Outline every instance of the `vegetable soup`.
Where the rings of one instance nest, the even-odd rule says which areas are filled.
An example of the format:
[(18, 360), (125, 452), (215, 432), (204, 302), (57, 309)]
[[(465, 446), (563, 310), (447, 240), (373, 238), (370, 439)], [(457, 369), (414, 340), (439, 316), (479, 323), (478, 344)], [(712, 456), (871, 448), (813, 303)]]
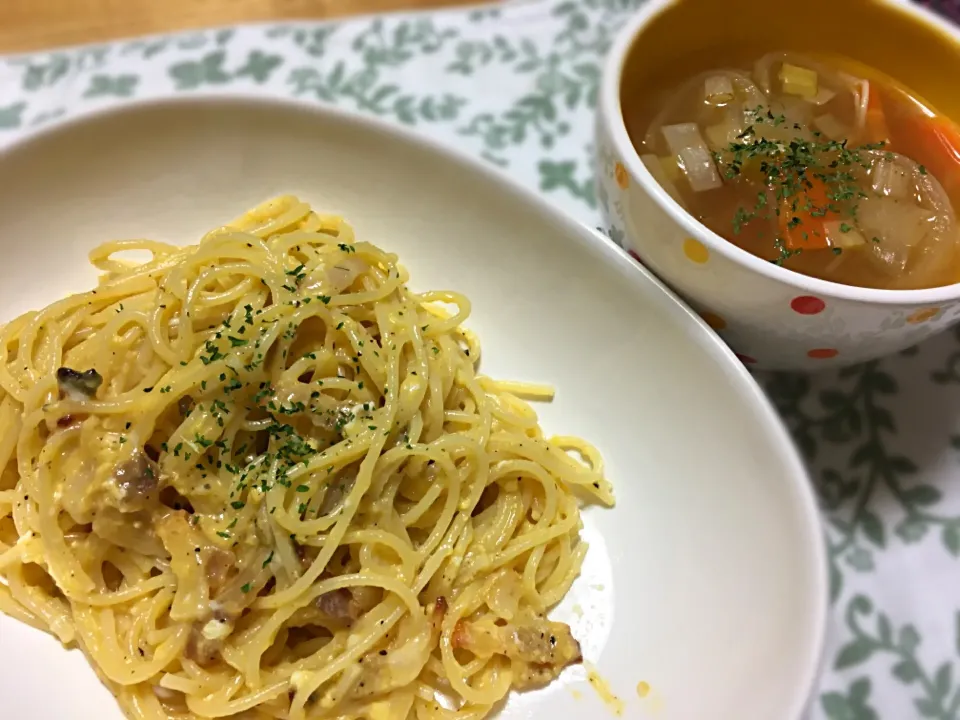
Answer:
[(622, 94), (625, 121), (632, 140), (651, 175), (684, 208), (713, 231), (752, 254), (801, 273), (844, 284), (874, 288), (909, 289), (942, 286), (960, 281), (960, 229), (955, 212), (960, 208), (960, 128), (899, 83), (879, 71), (837, 55), (769, 52), (737, 56), (736, 62), (707, 68), (640, 94), (626, 82)]

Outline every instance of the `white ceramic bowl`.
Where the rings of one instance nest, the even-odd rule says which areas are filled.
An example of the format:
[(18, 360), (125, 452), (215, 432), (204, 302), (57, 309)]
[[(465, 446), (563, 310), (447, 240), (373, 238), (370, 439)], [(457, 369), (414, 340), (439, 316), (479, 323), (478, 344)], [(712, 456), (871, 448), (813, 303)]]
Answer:
[[(649, 0), (621, 32), (610, 53), (603, 74), (596, 125), (598, 194), (610, 233), (696, 309), (750, 367), (811, 370), (869, 360), (912, 346), (960, 320), (960, 284), (926, 290), (878, 290), (847, 286), (801, 275), (753, 256), (703, 226), (671, 199), (645, 168), (629, 138), (622, 115), (620, 98), (625, 64), (632, 47), (645, 42), (645, 35), (659, 15), (683, 5), (696, 6), (699, 0)], [(856, 1), (865, 14), (873, 8), (894, 8), (929, 37), (948, 37), (956, 47), (956, 57), (950, 66), (932, 62), (927, 66), (955, 76), (960, 72), (960, 33), (955, 27), (904, 0)], [(721, 36), (736, 44), (733, 23), (696, 31)], [(911, 53), (923, 56), (934, 44), (911, 44)], [(847, 35), (852, 44), (861, 32), (870, 32), (869, 20), (863, 28)], [(754, 4), (763, 7), (751, 16), (761, 16), (771, 7), (758, 0)], [(691, 49), (678, 38), (674, 47)], [(756, 31), (748, 22), (745, 32)]]
[[(806, 473), (780, 421), (751, 377), (702, 322), (624, 253), (491, 168), (401, 130), (354, 115), (284, 103), (236, 99), (188, 100), (135, 107), (74, 122), (29, 140), (0, 156), (0, 234), (6, 241), (0, 293), (7, 317), (87, 286), (94, 280), (84, 256), (104, 238), (135, 236), (194, 242), (200, 235), (268, 196), (288, 191), (351, 219), (361, 237), (398, 253), (417, 289), (453, 287), (470, 296), (475, 311), (469, 323), (483, 341), (483, 371), (494, 376), (554, 383), (557, 400), (541, 409), (545, 431), (578, 434), (597, 442), (618, 496), (615, 510), (587, 510), (584, 531), (591, 544), (583, 574), (555, 615), (571, 623), (588, 659), (625, 704), (623, 718), (669, 720), (796, 720), (815, 678), (826, 621), (826, 563), (818, 514)], [(65, 652), (51, 639), (4, 616), (0, 620), (0, 693), (4, 718), (119, 720), (121, 714), (78, 652)], [(576, 666), (544, 690), (510, 698), (500, 720), (602, 718), (610, 712), (587, 681), (585, 668)], [(642, 680), (652, 689), (645, 699), (635, 689)]]

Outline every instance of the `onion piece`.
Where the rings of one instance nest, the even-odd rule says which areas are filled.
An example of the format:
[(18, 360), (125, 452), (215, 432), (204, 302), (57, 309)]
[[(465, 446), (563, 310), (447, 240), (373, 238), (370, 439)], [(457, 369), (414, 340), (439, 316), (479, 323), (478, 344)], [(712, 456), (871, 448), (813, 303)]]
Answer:
[[(902, 199), (889, 195), (873, 194), (859, 204), (857, 213), (859, 228), (869, 240), (878, 240), (869, 244), (869, 259), (892, 278), (889, 287), (899, 289), (916, 289), (955, 281), (951, 271), (960, 250), (960, 230), (957, 226), (955, 211), (944, 189), (930, 172), (924, 173), (915, 161), (902, 155), (885, 151), (865, 151), (873, 160), (866, 179), (859, 180), (866, 187), (872, 187), (877, 180), (876, 171), (881, 170), (880, 188), (884, 187), (883, 174), (890, 172), (881, 168), (882, 161), (903, 175), (904, 189)], [(895, 177), (890, 182), (898, 185), (901, 181)]]
[(737, 141), (738, 136), (741, 132), (739, 128), (728, 122), (724, 122), (716, 125), (707, 126), (705, 129), (706, 138), (709, 146), (712, 150), (718, 151), (726, 149), (733, 143)]
[(882, 157), (873, 167), (871, 171), (872, 189), (879, 194), (897, 199), (907, 199), (910, 194), (910, 187), (912, 178), (908, 178), (908, 171), (904, 168), (899, 166), (895, 160)]
[(787, 120), (787, 126), (795, 132), (800, 129), (800, 136), (806, 136), (809, 132), (809, 128), (811, 124), (813, 115), (813, 108), (810, 103), (802, 99), (788, 96), (783, 98), (778, 102), (774, 102), (769, 105), (775, 114), (782, 114)]
[(780, 53), (771, 53), (762, 57), (755, 62), (753, 70), (753, 79), (761, 90), (766, 94), (770, 94), (772, 87), (770, 72), (772, 64), (785, 56)]
[(870, 94), (870, 85), (868, 80), (841, 73), (841, 78), (847, 85), (850, 89), (854, 97), (856, 124), (855, 128), (859, 133), (865, 126)]
[(729, 75), (712, 75), (706, 78), (704, 82), (704, 97), (707, 103), (716, 106), (724, 105), (734, 100), (735, 95), (733, 85)]
[(327, 269), (327, 277), (332, 287), (336, 294), (340, 294), (352, 284), (360, 274), (361, 274), (370, 268), (366, 262), (355, 257), (348, 257), (338, 261), (339, 262)]
[[(654, 152), (660, 152), (660, 131), (663, 126), (682, 120), (690, 119), (689, 108), (695, 104), (703, 106), (707, 112), (714, 114), (717, 109), (703, 104), (703, 96), (708, 78), (722, 76), (728, 78), (733, 89), (735, 102), (751, 108), (766, 104), (766, 97), (748, 76), (738, 71), (721, 69), (699, 74), (687, 81), (669, 97), (651, 121), (644, 137), (646, 148)], [(729, 110), (733, 104), (728, 104), (724, 110)]]
[(936, 215), (931, 209), (920, 207), (912, 203), (885, 196), (872, 196), (860, 201), (857, 214), (860, 231), (872, 240), (871, 249), (880, 266), (892, 275), (900, 274), (906, 269), (912, 250), (921, 243), (930, 231), (935, 229)]
[(744, 103), (753, 107), (757, 107), (765, 102), (765, 97), (755, 83), (746, 76), (738, 72), (730, 72), (736, 96)]
[(667, 178), (674, 183), (680, 180), (682, 176), (682, 173), (674, 157), (659, 157), (658, 160)]
[(721, 187), (722, 183), (715, 166), (711, 152), (695, 123), (682, 123), (663, 127), (662, 132), (671, 153), (677, 157), (679, 166), (686, 176), (691, 188), (697, 193)]
[(828, 103), (836, 96), (836, 92), (822, 86), (817, 92), (815, 96), (806, 99), (813, 104), (817, 106), (822, 106)]
[(924, 205), (929, 205), (938, 215), (938, 230), (942, 231), (953, 230), (956, 223), (956, 213), (948, 195), (938, 180), (929, 172), (921, 173), (918, 165), (903, 156), (896, 156), (914, 164), (917, 168), (914, 177)]
[(338, 295), (342, 294), (365, 272), (369, 269), (369, 265), (363, 260), (354, 256), (349, 256), (337, 260), (334, 264), (327, 266), (323, 269), (318, 268), (312, 272), (301, 286), (306, 294), (317, 294)]
[(771, 101), (766, 109), (758, 113), (753, 109), (749, 109), (745, 112), (746, 120), (753, 129), (753, 138), (781, 143), (786, 146), (797, 139), (812, 140), (812, 133), (810, 129), (812, 108), (809, 103), (797, 98), (785, 97), (780, 100)]
[(673, 200), (686, 210), (686, 205), (675, 184), (669, 179), (659, 158), (653, 154), (646, 154), (641, 156), (641, 159), (648, 171), (654, 179), (670, 196)]
[(839, 248), (846, 249), (865, 245), (866, 241), (861, 233), (847, 224), (839, 221), (827, 221), (823, 223), (824, 233), (828, 243), (831, 248)]
[(813, 122), (816, 129), (829, 138), (833, 140), (840, 140), (849, 137), (849, 129), (833, 115), (828, 113), (824, 115), (816, 117)]

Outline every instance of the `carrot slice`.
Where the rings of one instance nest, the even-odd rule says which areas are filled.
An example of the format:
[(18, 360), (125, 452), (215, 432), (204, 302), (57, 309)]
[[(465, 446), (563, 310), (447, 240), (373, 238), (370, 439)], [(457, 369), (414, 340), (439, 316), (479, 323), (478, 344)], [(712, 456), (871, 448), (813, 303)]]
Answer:
[(927, 168), (951, 196), (960, 193), (960, 128), (948, 119), (917, 114), (908, 121), (908, 128), (916, 148), (913, 159)]
[(812, 176), (806, 178), (810, 186), (802, 192), (781, 201), (779, 217), (780, 231), (785, 247), (790, 250), (811, 250), (824, 249), (830, 247), (823, 223), (839, 219), (839, 214), (830, 208), (831, 202), (827, 194), (826, 183)]

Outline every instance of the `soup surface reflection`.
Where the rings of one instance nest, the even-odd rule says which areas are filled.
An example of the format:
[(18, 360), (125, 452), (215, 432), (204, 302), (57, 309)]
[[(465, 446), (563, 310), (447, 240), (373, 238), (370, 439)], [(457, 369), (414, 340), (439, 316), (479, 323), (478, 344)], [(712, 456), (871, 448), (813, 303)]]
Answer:
[(954, 209), (960, 206), (960, 129), (890, 78), (846, 59), (777, 52), (757, 57), (750, 67), (710, 69), (662, 91), (652, 104), (625, 84), (622, 99), (627, 128), (647, 169), (677, 202), (714, 232), (755, 255), (801, 273), (844, 284), (875, 288), (906, 289), (935, 287), (960, 282), (960, 234)]

